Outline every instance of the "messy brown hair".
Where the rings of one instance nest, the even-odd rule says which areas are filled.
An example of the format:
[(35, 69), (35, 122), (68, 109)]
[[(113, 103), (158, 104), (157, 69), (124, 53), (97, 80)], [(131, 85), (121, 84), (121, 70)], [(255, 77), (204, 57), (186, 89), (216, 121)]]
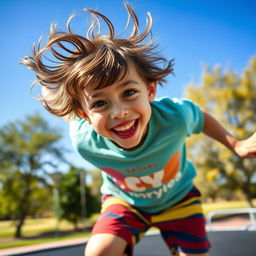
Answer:
[[(132, 61), (136, 66), (137, 70), (140, 75), (147, 83), (156, 82), (160, 84), (164, 82), (167, 75), (173, 72), (173, 60), (168, 61), (159, 54), (156, 50), (157, 46), (153, 44), (152, 34), (151, 30), (152, 24), (152, 16), (147, 12), (147, 23), (143, 32), (139, 33), (139, 24), (137, 16), (131, 6), (127, 2), (125, 5), (128, 15), (128, 20), (124, 33), (132, 19), (133, 24), (131, 33), (126, 39), (121, 36), (116, 36), (113, 24), (106, 16), (94, 10), (86, 9), (94, 18), (90, 25), (86, 36), (79, 35), (72, 32), (70, 27), (73, 16), (71, 16), (67, 22), (67, 32), (57, 31), (57, 24), (52, 24), (49, 36), (46, 44), (42, 49), (40, 41), (33, 46), (33, 56), (26, 56), (20, 62), (35, 72), (37, 78), (33, 85), (37, 84), (42, 86), (42, 91), (48, 91), (38, 97), (43, 103), (45, 108), (54, 115), (61, 116), (74, 116), (81, 107), (81, 93), (87, 85), (93, 85), (95, 89), (103, 88), (112, 84), (126, 74), (128, 67), (128, 61)], [(109, 31), (108, 35), (101, 34), (100, 27), (102, 20), (107, 26)]]

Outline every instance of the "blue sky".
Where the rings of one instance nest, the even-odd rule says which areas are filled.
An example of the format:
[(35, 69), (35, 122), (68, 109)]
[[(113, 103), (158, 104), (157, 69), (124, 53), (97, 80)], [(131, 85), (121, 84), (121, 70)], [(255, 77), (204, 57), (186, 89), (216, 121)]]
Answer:
[[(134, 6), (142, 27), (145, 25), (146, 12), (150, 11), (153, 17), (153, 34), (160, 46), (163, 55), (168, 59), (175, 58), (175, 76), (170, 76), (166, 85), (159, 89), (158, 96), (180, 97), (184, 96), (184, 88), (192, 81), (199, 83), (204, 65), (212, 66), (221, 65), (223, 69), (230, 68), (240, 73), (247, 64), (250, 58), (256, 55), (256, 2), (249, 0), (200, 0), (131, 0), (130, 3)], [(23, 118), (28, 114), (32, 114), (38, 111), (53, 125), (62, 128), (65, 138), (63, 142), (67, 148), (71, 147), (68, 135), (67, 125), (60, 120), (47, 113), (33, 97), (35, 93), (30, 94), (29, 87), (35, 78), (34, 74), (18, 63), (24, 55), (30, 55), (33, 42), (37, 41), (40, 36), (47, 36), (51, 22), (57, 22), (60, 28), (64, 28), (66, 20), (73, 13), (79, 15), (74, 22), (74, 30), (84, 33), (88, 24), (87, 20), (88, 16), (83, 12), (83, 8), (92, 8), (104, 13), (112, 20), (119, 32), (121, 32), (126, 23), (126, 13), (123, 6), (123, 0), (47, 0), (42, 1), (32, 0), (0, 0), (1, 21), (0, 25), (1, 45), (0, 49), (1, 63), (0, 126), (12, 121)], [(75, 154), (69, 156), (80, 166), (84, 165), (83, 161)]]

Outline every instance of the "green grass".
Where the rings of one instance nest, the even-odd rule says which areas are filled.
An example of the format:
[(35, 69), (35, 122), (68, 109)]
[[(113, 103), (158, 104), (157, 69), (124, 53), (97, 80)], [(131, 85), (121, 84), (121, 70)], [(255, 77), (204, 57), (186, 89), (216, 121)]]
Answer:
[[(39, 219), (26, 219), (24, 226), (22, 228), (22, 234), (25, 236), (35, 236), (40, 234), (41, 233), (50, 232), (54, 232), (56, 229), (56, 225), (57, 223), (55, 218), (41, 218)], [(13, 221), (0, 221), (0, 238), (4, 238), (13, 237), (15, 232), (15, 227), (13, 223)], [(58, 227), (60, 231), (72, 231), (74, 228), (72, 224), (66, 221), (60, 221)], [(86, 222), (87, 225), (91, 225), (98, 218), (98, 214), (93, 214)], [(82, 225), (84, 224), (80, 223), (80, 227), (84, 226)]]
[[(229, 209), (247, 208), (249, 208), (247, 202), (245, 201), (225, 201), (221, 202), (207, 203), (203, 204), (203, 210), (205, 215), (206, 215), (212, 210)], [(256, 200), (255, 198), (253, 202), (255, 206), (256, 204)]]
[(69, 235), (64, 237), (48, 238), (41, 238), (29, 240), (16, 241), (7, 243), (5, 244), (0, 244), (0, 249), (12, 248), (15, 247), (26, 246), (30, 245), (46, 243), (50, 242), (61, 241), (70, 239), (86, 237), (89, 236), (89, 233), (84, 233), (82, 234), (77, 234)]
[[(56, 220), (53, 218), (44, 218), (40, 219), (29, 219), (25, 221), (25, 225), (23, 226), (22, 231), (23, 235), (27, 236), (30, 235), (36, 235), (40, 233), (49, 232), (54, 231), (56, 228)], [(0, 221), (0, 238), (7, 237), (13, 237), (15, 232), (15, 227), (12, 221)], [(59, 224), (59, 229), (62, 230), (72, 230), (73, 226), (69, 223), (65, 221), (61, 221)]]
[[(61, 236), (55, 238), (56, 224), (56, 220), (53, 218), (42, 218), (38, 219), (27, 219), (22, 229), (22, 233), (24, 237), (23, 239), (17, 239), (13, 238), (15, 231), (15, 227), (12, 221), (0, 221), (0, 249), (30, 245), (57, 241), (70, 239), (84, 237), (88, 236), (90, 234), (87, 232), (75, 232), (72, 224), (68, 223), (67, 221), (63, 221), (59, 222), (59, 231)], [(86, 226), (90, 226), (97, 218), (99, 214), (95, 214), (85, 222)], [(80, 223), (79, 227), (81, 228), (85, 226)], [(65, 235), (61, 234), (61, 232), (65, 232)], [(44, 233), (48, 233), (47, 237)]]

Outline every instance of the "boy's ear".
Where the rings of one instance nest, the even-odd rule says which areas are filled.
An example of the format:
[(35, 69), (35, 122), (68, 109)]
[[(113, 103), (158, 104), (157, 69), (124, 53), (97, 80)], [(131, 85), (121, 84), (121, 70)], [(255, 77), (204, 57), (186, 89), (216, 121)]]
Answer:
[(88, 116), (83, 110), (79, 109), (78, 108), (77, 113), (78, 115), (86, 120), (91, 124), (90, 118)]
[(154, 101), (154, 100), (156, 93), (156, 89), (157, 83), (156, 81), (151, 83), (150, 83), (148, 87), (148, 97), (150, 102)]

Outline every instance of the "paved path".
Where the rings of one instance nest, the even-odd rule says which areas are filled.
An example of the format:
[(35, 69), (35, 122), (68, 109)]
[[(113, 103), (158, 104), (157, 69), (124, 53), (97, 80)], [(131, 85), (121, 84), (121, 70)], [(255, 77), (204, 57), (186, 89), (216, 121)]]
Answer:
[(79, 245), (83, 245), (86, 244), (87, 238), (76, 238), (78, 239), (73, 239), (65, 240), (61, 241), (51, 242), (40, 244), (27, 246), (10, 248), (6, 249), (0, 249), (0, 256), (13, 255), (19, 255), (23, 254), (24, 255), (28, 254), (32, 252), (37, 252), (44, 251), (44, 253), (48, 250), (58, 249), (59, 248), (63, 248), (68, 249), (66, 248), (75, 246)]

